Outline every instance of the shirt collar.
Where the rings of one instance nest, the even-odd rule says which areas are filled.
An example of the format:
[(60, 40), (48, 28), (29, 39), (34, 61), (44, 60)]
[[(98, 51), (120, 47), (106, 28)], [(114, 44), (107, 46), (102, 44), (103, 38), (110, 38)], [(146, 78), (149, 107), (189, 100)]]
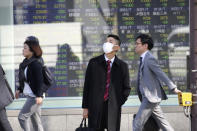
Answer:
[(106, 55), (104, 55), (106, 61), (110, 60), (112, 64), (114, 62), (115, 56), (111, 59), (111, 60), (106, 57)]
[(140, 57), (142, 57), (142, 61), (143, 61), (145, 56), (148, 52), (148, 50), (146, 51), (142, 54), (141, 55)]

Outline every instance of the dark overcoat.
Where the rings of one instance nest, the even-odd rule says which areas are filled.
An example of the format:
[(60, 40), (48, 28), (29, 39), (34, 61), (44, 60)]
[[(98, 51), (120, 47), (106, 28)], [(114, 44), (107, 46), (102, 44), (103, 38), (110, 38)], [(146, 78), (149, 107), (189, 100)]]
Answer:
[[(101, 123), (102, 111), (104, 100), (104, 95), (106, 83), (107, 71), (107, 64), (104, 57), (104, 54), (97, 57), (93, 58), (89, 61), (88, 66), (86, 72), (84, 87), (83, 94), (82, 108), (88, 108), (89, 113), (88, 116), (89, 123), (89, 127), (94, 128), (99, 128)], [(119, 131), (120, 129), (121, 106), (124, 104), (128, 97), (130, 93), (129, 73), (127, 64), (121, 60), (116, 56), (115, 57), (111, 70), (111, 80), (109, 89), (108, 110), (108, 127), (109, 131)]]
[[(36, 97), (42, 97), (43, 95), (43, 91), (44, 93), (42, 86), (43, 88), (43, 77), (42, 68), (42, 64), (38, 58), (32, 57), (29, 59), (25, 58), (21, 64), (20, 63), (19, 70), (19, 86), (18, 91), (19, 89), (20, 93), (23, 93), (24, 87), (24, 82), (27, 81), (32, 91)], [(28, 66), (27, 73), (27, 79), (25, 78), (24, 71), (27, 66)], [(41, 57), (40, 59), (42, 59)]]

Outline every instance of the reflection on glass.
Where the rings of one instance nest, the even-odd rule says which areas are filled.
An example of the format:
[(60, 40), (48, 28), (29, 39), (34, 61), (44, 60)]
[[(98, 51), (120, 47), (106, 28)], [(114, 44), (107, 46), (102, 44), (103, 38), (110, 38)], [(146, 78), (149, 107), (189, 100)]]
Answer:
[[(54, 74), (57, 82), (49, 89), (47, 96), (57, 97), (60, 96), (82, 96), (82, 91), (86, 67), (89, 59), (102, 53), (102, 45), (107, 35), (111, 33), (114, 33), (119, 35), (122, 41), (121, 50), (118, 55), (129, 64), (129, 68), (132, 88), (131, 95), (136, 95), (136, 83), (138, 63), (138, 58), (134, 51), (134, 38), (140, 33), (150, 33), (156, 43), (152, 53), (157, 57), (162, 68), (181, 89), (182, 90), (186, 89), (186, 52), (189, 48), (189, 33), (184, 31), (173, 34), (177, 29), (188, 27), (189, 23), (189, 1), (183, 0), (110, 0), (106, 1), (92, 0), (20, 0), (14, 0), (14, 37), (15, 51), (16, 49), (15, 60), (15, 69), (17, 73), (19, 61), (21, 61), (21, 54), (19, 53), (22, 47), (24, 38), (29, 35), (33, 35), (38, 36), (42, 47), (44, 51), (44, 60)], [(168, 93), (168, 89), (164, 87), (167, 93)]]

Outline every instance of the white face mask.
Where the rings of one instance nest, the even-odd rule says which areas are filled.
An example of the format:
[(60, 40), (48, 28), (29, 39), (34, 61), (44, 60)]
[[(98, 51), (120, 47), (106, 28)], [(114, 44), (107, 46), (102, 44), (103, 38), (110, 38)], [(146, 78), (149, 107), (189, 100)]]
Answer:
[(107, 42), (103, 44), (103, 49), (104, 53), (109, 53), (113, 51), (113, 49), (112, 49), (114, 45), (111, 43)]

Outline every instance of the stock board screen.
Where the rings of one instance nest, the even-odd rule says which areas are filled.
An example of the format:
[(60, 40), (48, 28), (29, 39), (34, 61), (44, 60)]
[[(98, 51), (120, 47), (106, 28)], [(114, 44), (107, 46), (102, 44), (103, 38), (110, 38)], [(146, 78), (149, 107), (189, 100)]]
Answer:
[[(75, 23), (80, 23), (81, 35), (81, 43), (76, 46), (72, 46), (69, 42), (60, 44), (55, 42), (53, 46), (58, 50), (53, 54), (56, 55), (56, 59), (50, 68), (55, 77), (56, 81), (46, 94), (50, 97), (67, 96), (80, 96), (82, 95), (85, 72), (89, 59), (102, 54), (102, 46), (108, 34), (112, 33), (119, 34), (121, 41), (121, 48), (117, 55), (126, 62), (127, 62), (129, 66), (130, 80), (132, 89), (131, 91), (131, 95), (136, 95), (136, 84), (137, 72), (139, 61), (139, 56), (136, 55), (134, 51), (135, 43), (135, 37), (141, 33), (147, 33), (152, 36), (155, 44), (152, 51), (159, 63), (162, 69), (175, 83), (183, 91), (187, 89), (186, 71), (186, 53), (189, 49), (189, 0), (110, 0), (106, 1), (92, 0), (14, 0), (14, 25), (40, 25), (62, 23), (66, 24)], [(164, 85), (165, 91), (169, 94), (168, 88)], [(77, 48), (81, 48), (81, 51), (73, 51)], [(47, 57), (52, 55), (46, 53)], [(51, 47), (52, 45), (49, 45), (45, 47)], [(76, 30), (71, 29), (71, 32)]]

